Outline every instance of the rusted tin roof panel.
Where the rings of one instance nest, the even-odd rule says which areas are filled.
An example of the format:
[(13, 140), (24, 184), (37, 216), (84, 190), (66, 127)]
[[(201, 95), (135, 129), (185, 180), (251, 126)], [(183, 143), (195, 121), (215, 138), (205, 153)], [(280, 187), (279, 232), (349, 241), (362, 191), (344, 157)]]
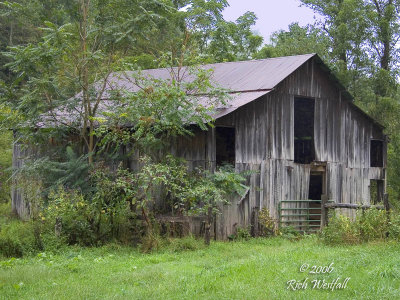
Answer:
[[(215, 85), (229, 90), (233, 92), (268, 90), (272, 89), (303, 64), (316, 54), (301, 55), (273, 58), (258, 60), (243, 61), (211, 64), (201, 66), (204, 70), (212, 69), (212, 74), (211, 79)], [(194, 77), (190, 74), (190, 70), (186, 68), (181, 68), (178, 73), (178, 68), (162, 68), (160, 69), (151, 69), (142, 71), (142, 75), (158, 79), (167, 80), (173, 78), (178, 78), (184, 81), (190, 81)], [(110, 83), (106, 90), (119, 89), (123, 88), (133, 92), (139, 89), (135, 84), (134, 79), (135, 72), (121, 72), (119, 73), (113, 73), (109, 79)]]
[[(227, 104), (216, 108), (216, 113), (213, 117), (217, 119), (258, 98), (268, 93), (278, 84), (286, 78), (302, 65), (316, 55), (314, 54), (300, 55), (257, 60), (243, 61), (211, 64), (200, 66), (201, 68), (212, 71), (211, 80), (215, 87), (219, 87), (229, 91), (230, 98)], [(137, 81), (142, 77), (146, 77), (150, 79), (171, 80), (173, 79), (185, 82), (190, 82), (195, 78), (189, 67), (182, 68), (165, 68), (144, 70), (140, 72), (117, 72), (110, 74), (106, 81), (105, 89), (102, 93), (102, 100), (98, 109), (98, 114), (112, 111), (116, 104), (113, 100), (113, 92), (119, 92), (123, 91), (134, 92), (141, 90)], [(81, 121), (81, 105), (74, 107), (67, 105), (64, 107), (60, 107), (51, 114), (45, 114), (37, 126), (41, 127), (54, 126), (54, 123), (68, 125)], [(196, 95), (191, 95), (205, 105), (213, 100), (206, 95)], [(103, 86), (102, 81), (95, 84), (95, 90), (102, 90)], [(77, 101), (81, 96), (81, 92), (73, 98)]]

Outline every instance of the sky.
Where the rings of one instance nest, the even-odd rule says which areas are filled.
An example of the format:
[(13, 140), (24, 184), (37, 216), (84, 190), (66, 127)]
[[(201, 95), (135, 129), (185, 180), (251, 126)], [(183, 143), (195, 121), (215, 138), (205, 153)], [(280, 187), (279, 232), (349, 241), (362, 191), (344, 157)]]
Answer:
[(229, 21), (235, 21), (236, 19), (247, 11), (251, 11), (255, 13), (258, 18), (256, 25), (252, 29), (265, 38), (263, 42), (268, 42), (270, 34), (281, 29), (286, 30), (288, 29), (288, 25), (294, 22), (299, 22), (300, 27), (301, 26), (314, 23), (317, 16), (311, 9), (304, 6), (300, 7), (300, 0), (228, 0), (230, 6), (223, 11), (224, 18)]

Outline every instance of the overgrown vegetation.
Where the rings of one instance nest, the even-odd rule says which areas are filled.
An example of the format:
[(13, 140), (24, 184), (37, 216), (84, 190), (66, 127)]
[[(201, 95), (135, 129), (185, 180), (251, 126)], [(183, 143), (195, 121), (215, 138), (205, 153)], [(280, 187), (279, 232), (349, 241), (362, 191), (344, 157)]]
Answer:
[(12, 151), (12, 132), (7, 130), (0, 130), (0, 203), (9, 202), (10, 200), (10, 195), (11, 191), (10, 189), (11, 185), (11, 181), (10, 179), (11, 175)]
[(389, 213), (384, 210), (379, 210), (375, 208), (357, 211), (357, 216), (353, 222), (348, 216), (334, 214), (330, 216), (328, 225), (322, 231), (321, 236), (324, 242), (331, 245), (346, 244), (355, 244), (357, 243), (388, 239), (399, 240), (399, 233), (400, 224), (399, 215), (393, 212)]

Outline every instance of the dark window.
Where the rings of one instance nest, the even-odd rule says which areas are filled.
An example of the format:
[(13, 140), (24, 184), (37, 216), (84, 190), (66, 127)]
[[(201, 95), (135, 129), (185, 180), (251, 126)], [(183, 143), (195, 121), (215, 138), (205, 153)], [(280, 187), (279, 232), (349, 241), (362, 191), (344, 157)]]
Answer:
[(373, 205), (378, 203), (383, 202), (384, 188), (384, 184), (383, 180), (370, 180), (370, 203)]
[(235, 165), (235, 128), (225, 127), (216, 127), (216, 163), (218, 167), (224, 164), (230, 164)]
[(307, 164), (311, 163), (315, 159), (314, 150), (314, 113), (315, 103), (314, 99), (300, 98), (295, 98), (294, 101), (294, 162), (298, 163)]
[(371, 140), (370, 151), (370, 166), (373, 167), (383, 167), (383, 141), (379, 140)]

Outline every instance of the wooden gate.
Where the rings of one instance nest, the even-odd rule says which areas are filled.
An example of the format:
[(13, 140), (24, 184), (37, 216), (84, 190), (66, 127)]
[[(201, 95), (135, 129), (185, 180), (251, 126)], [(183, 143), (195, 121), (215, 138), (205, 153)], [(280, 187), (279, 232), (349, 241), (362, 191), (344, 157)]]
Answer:
[(297, 230), (303, 232), (311, 233), (316, 232), (321, 229), (321, 221), (324, 217), (324, 210), (322, 206), (322, 200), (284, 200), (280, 201), (278, 209), (279, 215), (279, 228), (287, 227), (291, 226)]

